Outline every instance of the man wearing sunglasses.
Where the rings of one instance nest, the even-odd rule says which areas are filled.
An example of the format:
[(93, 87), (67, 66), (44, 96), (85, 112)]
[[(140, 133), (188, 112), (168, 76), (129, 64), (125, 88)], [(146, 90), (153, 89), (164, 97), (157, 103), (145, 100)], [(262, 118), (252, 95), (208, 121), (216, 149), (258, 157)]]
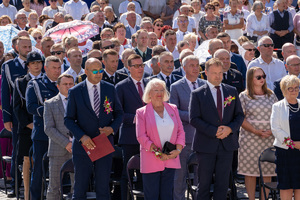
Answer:
[(243, 58), (246, 65), (247, 67), (248, 65), (255, 57), (255, 53), (256, 49), (253, 43), (249, 41), (248, 41), (244, 43), (243, 42), (242, 46), (246, 51)]
[[(73, 199), (86, 199), (86, 194), (91, 177), (94, 171), (95, 189), (97, 199), (110, 200), (110, 190), (109, 185), (112, 162), (112, 153), (105, 156), (93, 162), (91, 160), (88, 156), (83, 147), (84, 146), (88, 149), (94, 149), (96, 146), (92, 139), (93, 138), (101, 134), (105, 134), (113, 146), (113, 136), (118, 130), (122, 122), (123, 116), (123, 111), (116, 92), (114, 86), (102, 80), (103, 70), (101, 62), (95, 58), (89, 58), (86, 63), (85, 74), (87, 75), (87, 79), (69, 90), (68, 102), (64, 119), (64, 123), (68, 129), (72, 132), (74, 137), (72, 146), (73, 160), (75, 168), (75, 179)], [(111, 111), (109, 112), (103, 108), (106, 100), (110, 103)]]
[[(294, 75), (298, 77), (299, 79), (300, 75), (300, 57), (299, 57), (296, 55), (291, 55), (286, 59), (286, 63), (285, 65), (289, 75)], [(278, 99), (278, 101), (282, 100), (284, 97), (282, 92), (280, 88), (280, 83), (282, 78), (280, 78), (280, 79), (274, 82), (274, 90), (273, 90), (275, 94)], [(300, 98), (300, 94), (299, 92), (298, 98)]]
[(136, 33), (140, 28), (141, 27), (136, 24), (136, 13), (132, 11), (128, 12), (127, 15), (126, 20), (128, 21), (128, 25), (124, 26), (126, 27), (126, 36), (124, 36), (128, 39), (131, 39), (132, 34)]
[(61, 69), (61, 73), (65, 72), (70, 66), (66, 64), (65, 60), (66, 54), (64, 46), (60, 43), (56, 44), (55, 44), (51, 47), (50, 51), (51, 55), (58, 57), (61, 61), (62, 62)]
[(42, 11), (42, 15), (47, 15), (51, 18), (53, 18), (56, 13), (59, 12), (63, 13), (63, 15), (66, 15), (66, 10), (63, 8), (59, 6), (57, 6), (57, 0), (49, 0), (49, 2), (50, 6), (44, 7)]
[(284, 65), (284, 63), (280, 60), (273, 57), (274, 44), (272, 39), (268, 36), (264, 36), (258, 41), (258, 45), (257, 49), (259, 50), (260, 54), (258, 58), (254, 60), (249, 63), (248, 68), (249, 69), (252, 67), (261, 67), (264, 71), (266, 75), (266, 82), (269, 89), (273, 90), (274, 88), (274, 82), (279, 79), (283, 77), (287, 74)]

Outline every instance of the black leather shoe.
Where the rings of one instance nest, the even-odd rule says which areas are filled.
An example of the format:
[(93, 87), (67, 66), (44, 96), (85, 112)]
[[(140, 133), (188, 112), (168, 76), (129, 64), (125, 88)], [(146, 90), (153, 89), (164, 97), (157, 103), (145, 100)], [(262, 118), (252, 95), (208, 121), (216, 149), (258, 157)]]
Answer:
[(10, 198), (16, 197), (16, 195), (15, 190), (12, 190), (7, 193), (7, 197)]

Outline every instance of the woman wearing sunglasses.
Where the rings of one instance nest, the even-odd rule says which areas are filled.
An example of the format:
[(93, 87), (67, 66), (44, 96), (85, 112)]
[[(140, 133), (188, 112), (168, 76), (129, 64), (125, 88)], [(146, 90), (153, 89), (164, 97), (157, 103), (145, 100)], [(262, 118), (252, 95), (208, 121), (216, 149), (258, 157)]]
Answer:
[[(240, 147), (238, 151), (238, 174), (245, 175), (245, 184), (249, 199), (250, 200), (255, 200), (256, 178), (260, 176), (259, 169), (257, 164), (258, 158), (263, 150), (269, 147), (273, 146), (274, 137), (272, 135), (270, 124), (270, 118), (273, 104), (278, 101), (273, 91), (267, 88), (266, 79), (266, 75), (260, 67), (253, 67), (248, 70), (247, 77), (246, 90), (240, 94), (240, 99), (245, 116), (245, 118), (240, 131), (239, 140)], [(263, 174), (265, 182), (271, 182), (271, 176), (276, 176), (274, 164), (263, 164)]]
[(162, 33), (162, 29), (164, 25), (163, 22), (163, 20), (159, 18), (157, 19), (153, 22), (154, 33), (155, 32), (159, 40), (160, 38), (161, 40)]
[(41, 50), (41, 45), (42, 35), (42, 31), (39, 29), (34, 29), (31, 33), (31, 35), (35, 40), (37, 42), (35, 46), (37, 48)]
[(287, 75), (280, 81), (280, 87), (285, 98), (273, 105), (271, 119), (271, 124), (272, 132), (275, 138), (274, 145), (276, 149), (276, 160), (277, 180), (278, 184), (277, 187), (280, 191), (280, 199), (287, 200), (292, 200), (293, 195), (295, 200), (300, 199), (300, 131), (300, 122), (299, 124), (300, 116), (300, 101), (297, 97), (299, 93), (299, 89), (300, 81), (295, 75)]

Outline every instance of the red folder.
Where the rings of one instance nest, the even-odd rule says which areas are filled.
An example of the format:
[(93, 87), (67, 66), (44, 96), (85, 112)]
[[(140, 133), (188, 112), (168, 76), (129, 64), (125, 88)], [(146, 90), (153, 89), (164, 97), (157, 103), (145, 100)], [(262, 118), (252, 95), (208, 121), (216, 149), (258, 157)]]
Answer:
[(93, 162), (115, 151), (114, 148), (110, 142), (105, 134), (100, 134), (99, 136), (95, 137), (92, 139), (96, 146), (92, 151), (92, 149), (88, 149), (86, 146), (82, 145), (84, 149), (90, 158), (92, 162)]

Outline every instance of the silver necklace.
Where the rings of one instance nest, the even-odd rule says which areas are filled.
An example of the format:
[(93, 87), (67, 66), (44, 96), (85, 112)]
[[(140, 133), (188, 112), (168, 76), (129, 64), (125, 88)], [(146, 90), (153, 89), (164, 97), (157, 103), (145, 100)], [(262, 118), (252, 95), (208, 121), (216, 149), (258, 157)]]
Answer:
[(297, 104), (297, 108), (292, 107), (289, 103), (288, 106), (290, 111), (295, 113), (299, 111), (300, 109), (299, 104)]

